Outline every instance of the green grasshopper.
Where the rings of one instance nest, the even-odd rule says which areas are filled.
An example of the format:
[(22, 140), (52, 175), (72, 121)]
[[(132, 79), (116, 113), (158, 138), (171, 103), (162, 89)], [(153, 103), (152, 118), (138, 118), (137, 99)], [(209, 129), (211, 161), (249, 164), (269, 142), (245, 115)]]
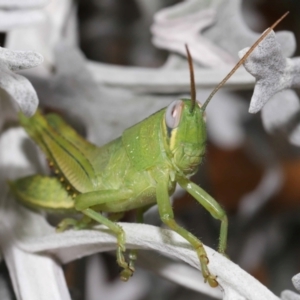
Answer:
[(11, 189), (20, 202), (32, 208), (53, 211), (79, 212), (84, 216), (79, 220), (66, 218), (58, 226), (58, 232), (72, 226), (76, 229), (86, 228), (96, 222), (106, 226), (117, 236), (117, 248), (116, 252), (117, 262), (122, 269), (121, 278), (126, 282), (134, 271), (134, 261), (136, 257), (134, 250), (129, 256), (129, 263), (125, 259), (125, 234), (121, 226), (114, 221), (112, 217), (135, 209), (138, 222), (142, 222), (142, 213), (157, 202), (161, 220), (190, 243), (197, 253), (204, 279), (214, 288), (218, 285), (217, 278), (209, 272), (207, 255), (202, 243), (198, 238), (176, 223), (169, 197), (174, 193), (176, 182), (209, 211), (212, 216), (221, 222), (219, 245), (218, 251), (224, 255), (226, 250), (228, 221), (225, 212), (209, 194), (189, 179), (197, 170), (205, 153), (206, 129), (204, 118), (205, 109), (213, 96), (245, 60), (262, 39), (277, 25), (282, 18), (265, 32), (211, 94), (202, 107), (196, 99), (194, 76), (191, 57), (186, 46), (189, 61), (191, 81), (191, 99), (178, 100), (139, 123), (125, 130), (122, 136), (99, 148), (80, 136), (57, 115), (51, 114), (44, 116), (38, 111), (31, 119), (20, 114), (20, 123), (45, 154), (56, 176), (33, 175), (10, 182)]

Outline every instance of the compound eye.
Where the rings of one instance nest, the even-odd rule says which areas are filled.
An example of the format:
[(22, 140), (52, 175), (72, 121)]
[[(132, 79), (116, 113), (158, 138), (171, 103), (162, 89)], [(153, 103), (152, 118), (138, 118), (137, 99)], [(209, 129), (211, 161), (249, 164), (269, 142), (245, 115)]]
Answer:
[(179, 100), (175, 100), (177, 101), (173, 101), (167, 108), (165, 116), (165, 120), (167, 127), (171, 129), (175, 128), (179, 125), (181, 114), (183, 107), (183, 101)]

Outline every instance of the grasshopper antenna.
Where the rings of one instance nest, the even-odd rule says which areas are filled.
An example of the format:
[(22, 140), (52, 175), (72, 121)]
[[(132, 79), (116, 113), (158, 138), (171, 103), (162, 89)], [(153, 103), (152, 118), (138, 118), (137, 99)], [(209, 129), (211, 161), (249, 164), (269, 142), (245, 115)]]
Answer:
[(245, 61), (262, 40), (274, 29), (289, 13), (289, 11), (287, 11), (283, 16), (279, 18), (276, 22), (263, 33), (260, 37), (249, 49), (245, 54), (234, 67), (227, 75), (217, 86), (211, 93), (203, 105), (202, 108), (203, 112), (205, 110), (208, 104), (217, 91), (222, 87), (233, 74)]
[(188, 46), (189, 45), (185, 44), (189, 66), (190, 76), (191, 94), (192, 105), (191, 108), (190, 112), (194, 112), (193, 111), (195, 107), (196, 101), (196, 91), (195, 84), (194, 71), (192, 58), (188, 48)]

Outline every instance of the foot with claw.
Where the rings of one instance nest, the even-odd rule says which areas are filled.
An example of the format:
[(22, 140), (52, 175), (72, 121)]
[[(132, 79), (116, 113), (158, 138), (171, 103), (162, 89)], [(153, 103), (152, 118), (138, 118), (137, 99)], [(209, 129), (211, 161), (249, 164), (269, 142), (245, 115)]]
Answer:
[(217, 287), (219, 285), (217, 279), (217, 277), (210, 274), (209, 273), (208, 277), (205, 278), (205, 282), (208, 282), (211, 287)]
[(125, 282), (127, 282), (129, 279), (133, 274), (135, 270), (129, 266), (126, 267), (128, 268), (123, 269), (120, 274), (120, 279)]

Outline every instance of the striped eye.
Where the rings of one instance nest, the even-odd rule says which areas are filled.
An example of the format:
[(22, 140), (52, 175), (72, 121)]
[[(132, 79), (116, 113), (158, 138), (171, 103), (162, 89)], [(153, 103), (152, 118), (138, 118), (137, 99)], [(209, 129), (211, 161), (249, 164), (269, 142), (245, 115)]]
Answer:
[(167, 108), (165, 116), (165, 120), (167, 127), (171, 129), (175, 128), (179, 125), (181, 114), (183, 107), (183, 101), (179, 100), (175, 100), (177, 101), (173, 101)]

